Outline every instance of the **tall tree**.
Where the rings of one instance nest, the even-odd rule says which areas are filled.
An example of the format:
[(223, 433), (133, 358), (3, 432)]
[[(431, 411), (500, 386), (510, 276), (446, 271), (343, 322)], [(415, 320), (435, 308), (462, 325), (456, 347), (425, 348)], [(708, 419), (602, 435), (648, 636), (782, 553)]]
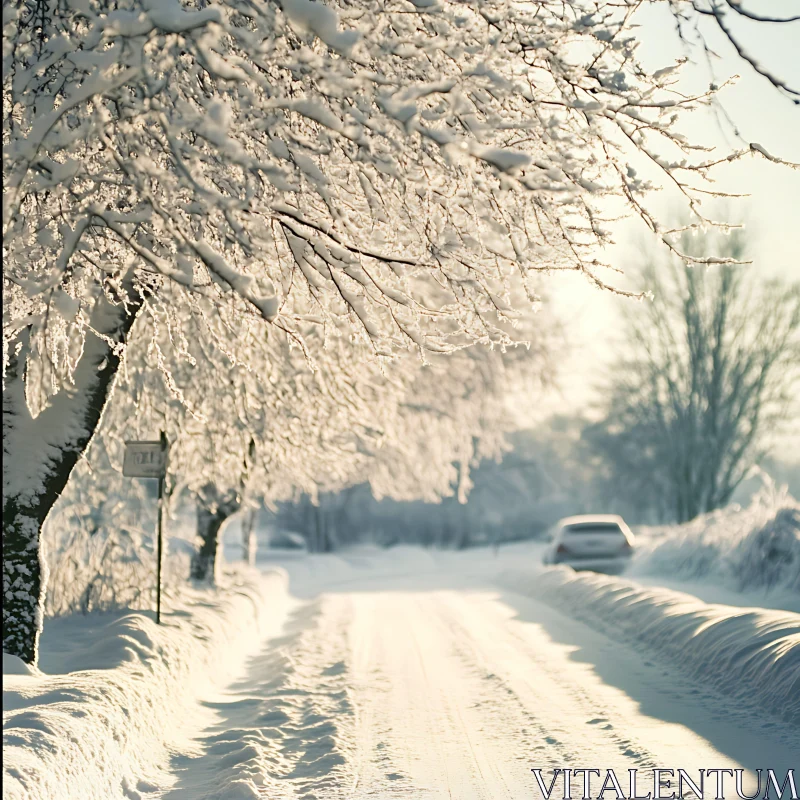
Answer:
[(612, 369), (610, 399), (606, 418), (586, 433), (606, 467), (611, 487), (648, 505), (664, 502), (667, 514), (679, 523), (726, 504), (752, 465), (764, 455), (765, 433), (774, 436), (790, 411), (795, 410), (800, 366), (800, 285), (777, 280), (761, 281), (754, 267), (735, 263), (745, 256), (743, 237), (737, 233), (727, 237), (686, 238), (684, 245), (718, 263), (712, 267), (691, 267), (676, 260), (649, 263), (643, 273), (656, 298), (628, 316), (629, 353)]

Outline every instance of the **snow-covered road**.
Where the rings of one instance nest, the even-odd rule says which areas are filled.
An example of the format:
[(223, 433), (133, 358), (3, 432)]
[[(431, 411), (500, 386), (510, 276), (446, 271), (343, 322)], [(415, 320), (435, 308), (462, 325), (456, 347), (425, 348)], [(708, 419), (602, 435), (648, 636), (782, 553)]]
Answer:
[(693, 771), (703, 768), (789, 769), (800, 762), (800, 729), (733, 703), (630, 645), (606, 636), (534, 599), (506, 591), (466, 570), (431, 566), (403, 571), (386, 556), (382, 565), (326, 573), (325, 561), (287, 563), (298, 600), (280, 637), (266, 642), (241, 679), (207, 702), (215, 719), (171, 765), (173, 784), (162, 788), (168, 800), (251, 798), (449, 798), (465, 800), (539, 797), (531, 768), (592, 767), (627, 775), (628, 768), (680, 767)]

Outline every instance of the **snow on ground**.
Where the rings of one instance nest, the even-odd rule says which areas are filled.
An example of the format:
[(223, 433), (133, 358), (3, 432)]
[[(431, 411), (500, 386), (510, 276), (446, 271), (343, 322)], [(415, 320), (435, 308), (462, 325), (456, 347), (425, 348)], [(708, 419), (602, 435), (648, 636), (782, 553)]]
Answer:
[(697, 598), (619, 578), (540, 566), (542, 544), (518, 544), (491, 551), (439, 552), (401, 546), (387, 551), (367, 547), (329, 555), (263, 552), (264, 585), (249, 580), (218, 593), (190, 592), (160, 630), (144, 614), (96, 615), (53, 621), (43, 643), (42, 675), (4, 675), (5, 797), (170, 800), (326, 800), (397, 799), (509, 800), (538, 795), (531, 768), (596, 765), (618, 771), (659, 767), (789, 769), (800, 751), (800, 616), (789, 612), (707, 605)]
[(782, 610), (800, 614), (800, 592), (783, 589), (750, 589), (746, 591), (739, 591), (702, 579), (675, 579), (665, 575), (628, 572), (625, 577), (641, 585), (664, 588), (690, 595), (706, 603), (752, 608), (758, 608)]
[[(393, 548), (388, 558), (377, 550), (363, 549), (349, 554), (330, 557), (313, 557), (299, 560), (294, 568), (282, 561), (292, 574), (294, 591), (304, 585), (333, 587), (352, 579), (353, 569), (370, 565), (379, 580), (383, 570), (396, 570), (402, 563), (406, 572), (423, 578), (445, 570), (534, 598), (617, 639), (628, 641), (674, 663), (685, 674), (741, 701), (759, 705), (787, 720), (800, 721), (800, 615), (790, 607), (800, 600), (799, 595), (784, 591), (769, 599), (786, 604), (774, 608), (760, 607), (758, 590), (742, 593), (710, 587), (701, 580), (681, 582), (682, 591), (655, 585), (658, 579), (650, 575), (651, 585), (644, 585), (634, 576), (613, 577), (592, 572), (576, 572), (567, 567), (545, 568), (540, 564), (545, 545), (531, 541), (503, 547), (496, 555), (483, 548), (456, 554), (409, 548)], [(717, 594), (734, 602), (707, 603), (698, 597), (704, 594)]]
[(593, 573), (581, 573), (562, 567), (548, 570), (509, 570), (500, 576), (501, 585), (537, 599), (616, 638), (642, 647), (649, 653), (678, 667), (682, 673), (739, 701), (765, 710), (789, 722), (800, 723), (800, 615), (783, 611), (706, 604), (692, 596), (666, 589), (643, 587), (632, 582)]
[(196, 702), (217, 683), (227, 684), (242, 666), (247, 655), (270, 632), (280, 628), (289, 606), (285, 573), (276, 571), (263, 575), (240, 572), (227, 574), (224, 586), (216, 591), (186, 589), (180, 603), (173, 604), (162, 613), (162, 625), (156, 625), (152, 614), (127, 612), (70, 616), (50, 621), (41, 640), (40, 671), (27, 669), (18, 659), (4, 654), (3, 699), (3, 797), (12, 800), (60, 800), (125, 798), (135, 800), (154, 791), (164, 778), (169, 752), (176, 747), (187, 748), (186, 731), (203, 723), (208, 714)]
[[(786, 769), (794, 764), (800, 743), (800, 729), (761, 709), (734, 701), (653, 649), (596, 624), (586, 625), (568, 608), (533, 598), (525, 585), (518, 592), (503, 585), (509, 563), (523, 564), (531, 549), (517, 546), (495, 557), (489, 549), (447, 554), (402, 548), (384, 552), (366, 549), (332, 555), (266, 554), (290, 573), (292, 591), (301, 600), (280, 638), (268, 642), (215, 706), (219, 717), (199, 735), (199, 753), (174, 759), (178, 779), (163, 796), (169, 800), (229, 800), (233, 798), (320, 798), (326, 800), (377, 798), (500, 800), (537, 796), (530, 768), (594, 764), (618, 770), (661, 766)], [(537, 578), (569, 571), (536, 569)]]

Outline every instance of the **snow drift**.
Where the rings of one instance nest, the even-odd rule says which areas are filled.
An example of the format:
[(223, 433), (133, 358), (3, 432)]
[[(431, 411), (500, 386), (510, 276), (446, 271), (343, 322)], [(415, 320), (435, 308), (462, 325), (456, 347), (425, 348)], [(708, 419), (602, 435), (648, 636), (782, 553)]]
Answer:
[(519, 593), (541, 600), (614, 638), (632, 642), (671, 662), (691, 678), (704, 683), (726, 695), (774, 714), (791, 723), (800, 725), (800, 615), (789, 612), (706, 604), (689, 595), (667, 589), (647, 588), (622, 579), (594, 573), (577, 573), (565, 566), (551, 569), (505, 570), (498, 575), (500, 584)]
[(176, 741), (196, 698), (219, 683), (227, 683), (265, 636), (281, 627), (289, 604), (286, 573), (273, 571), (262, 576), (247, 571), (227, 575), (228, 585), (216, 590), (186, 590), (180, 606), (173, 605), (158, 627), (150, 617), (140, 613), (75, 616), (51, 622), (42, 647), (41, 666), (58, 665), (63, 673), (49, 675), (34, 669), (21, 669), (17, 659), (4, 657), (3, 699), (4, 715), (4, 797), (8, 800), (65, 800), (119, 797), (137, 800), (154, 789), (153, 778), (163, 778), (170, 745)]
[(684, 525), (642, 528), (637, 531), (638, 551), (632, 570), (633, 574), (669, 576), (673, 578), (710, 580), (739, 592), (753, 590), (788, 591), (800, 594), (800, 504), (786, 492), (769, 483), (753, 497), (750, 505), (743, 509), (735, 505), (701, 516)]

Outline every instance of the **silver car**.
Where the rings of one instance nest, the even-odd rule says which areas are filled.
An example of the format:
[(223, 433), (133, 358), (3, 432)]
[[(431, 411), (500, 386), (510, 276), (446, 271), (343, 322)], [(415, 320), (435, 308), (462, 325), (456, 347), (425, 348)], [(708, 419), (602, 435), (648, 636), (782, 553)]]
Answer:
[(544, 564), (565, 564), (577, 570), (589, 570), (618, 573), (624, 570), (633, 554), (634, 546), (634, 535), (621, 517), (617, 515), (582, 515), (562, 519), (555, 527), (555, 534), (543, 558)]

